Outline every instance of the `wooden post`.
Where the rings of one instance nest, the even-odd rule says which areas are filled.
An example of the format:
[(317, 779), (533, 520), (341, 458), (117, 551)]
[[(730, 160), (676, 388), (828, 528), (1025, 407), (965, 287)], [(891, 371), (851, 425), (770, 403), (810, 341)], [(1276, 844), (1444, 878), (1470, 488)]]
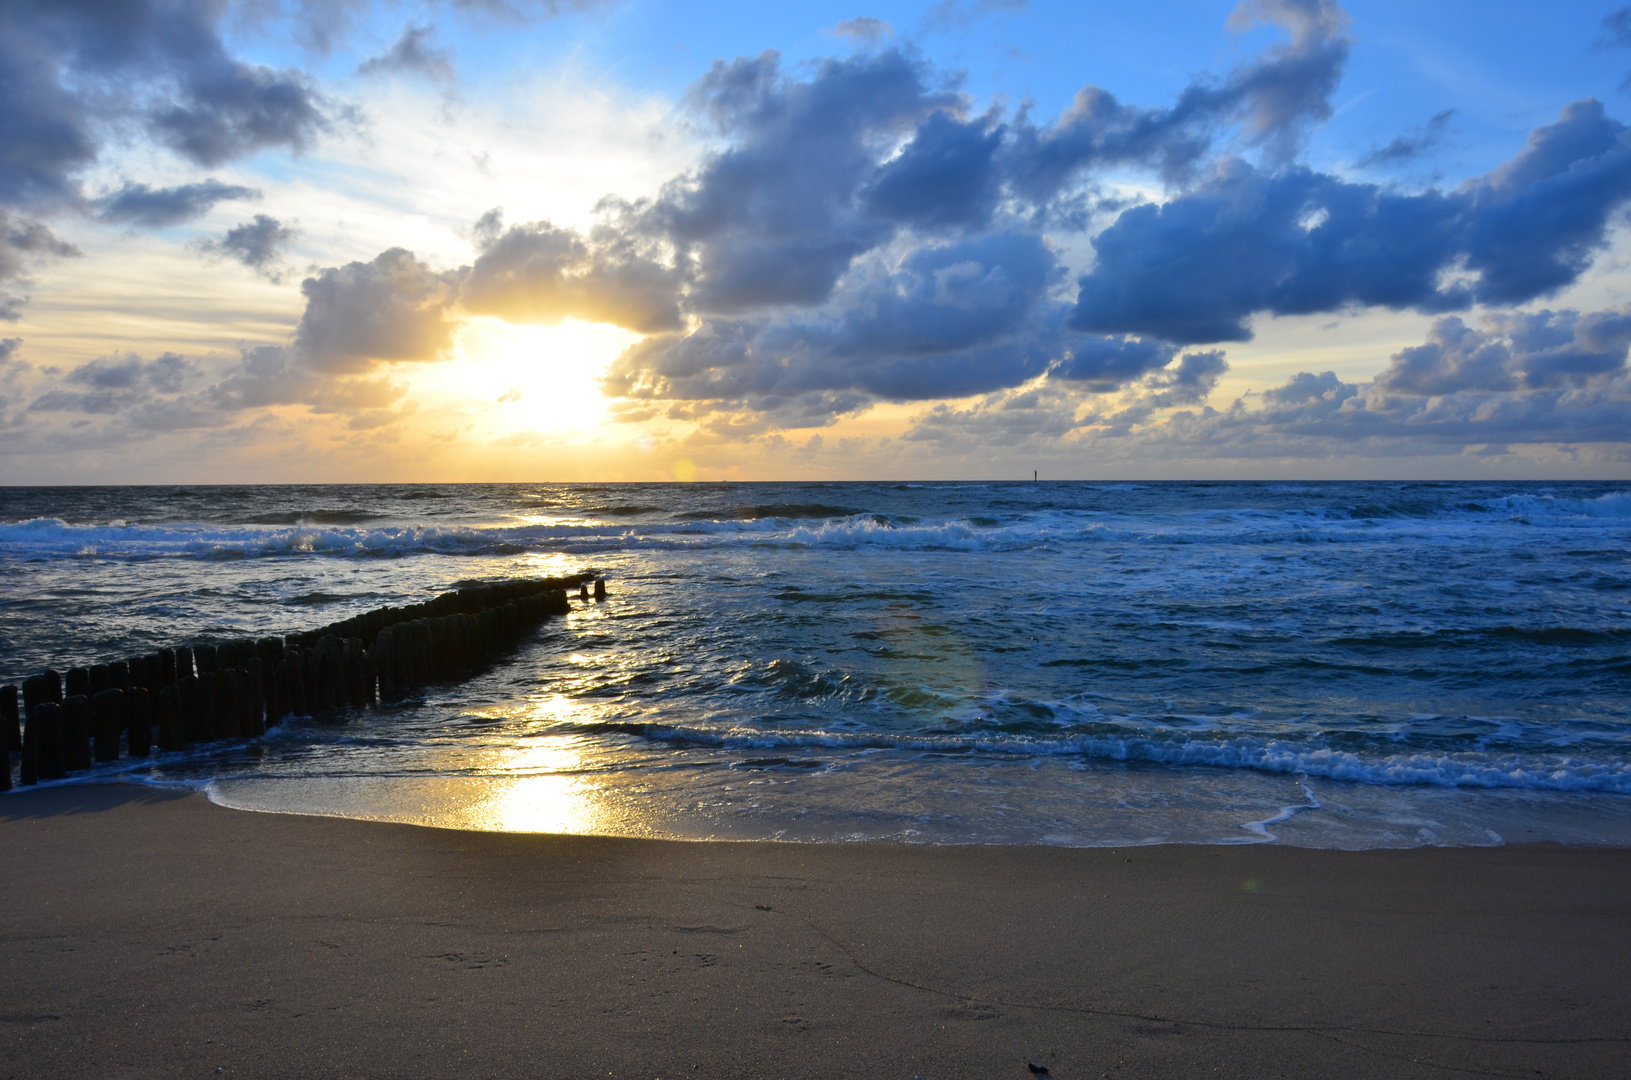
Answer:
[(284, 717), (292, 713), (293, 679), (291, 660), (286, 655), (278, 661), (274, 677), (275, 688), (274, 706), (268, 720), (268, 725), (280, 723)]
[[(90, 768), (92, 764), (91, 740), (95, 729), (91, 700), (81, 695), (70, 695), (65, 700), (62, 708), (64, 737), (64, 766), (67, 771), (76, 771)], [(103, 749), (99, 742), (97, 750)]]
[(201, 644), (193, 647), (193, 657), (199, 673), (214, 673), (217, 668), (217, 647), (213, 644)]
[(215, 672), (216, 703), (215, 730), (217, 738), (235, 739), (240, 736), (239, 700), (240, 694), (239, 680), (235, 669), (222, 667)]
[(246, 709), (242, 725), (245, 735), (252, 738), (264, 735), (266, 728), (266, 722), (264, 664), (259, 654), (248, 658), (245, 674), (249, 685), (249, 691), (245, 696)]
[(134, 686), (127, 696), (126, 705), (127, 746), (130, 757), (148, 757), (152, 748), (152, 724), (151, 704), (154, 696), (146, 686)]
[[(61, 779), (66, 776), (63, 716), (62, 706), (54, 701), (45, 701), (35, 707), (30, 713), (27, 737), (36, 744), (37, 779), (48, 780)], [(25, 745), (25, 765), (27, 758), (27, 749)]]
[(0, 687), (0, 727), (4, 727), (10, 751), (21, 753), (22, 748), (22, 730), (19, 709), (19, 691), (16, 685), (9, 684)]
[[(13, 748), (12, 731), (16, 710), (16, 687), (11, 684), (0, 688), (0, 792), (9, 791), (12, 787), (11, 762), (11, 752)], [(15, 748), (20, 750), (20, 741)]]
[(160, 690), (174, 685), (177, 679), (177, 663), (175, 650), (170, 648), (161, 648), (158, 653), (159, 661), (159, 670)]
[(177, 751), (185, 749), (187, 742), (180, 704), (180, 691), (177, 684), (172, 684), (160, 690), (159, 701), (159, 748), (168, 751)]
[(119, 740), (125, 712), (124, 692), (116, 686), (95, 694), (90, 702), (94, 718), (95, 757), (97, 762), (116, 761), (119, 755)]
[(70, 668), (66, 674), (66, 696), (84, 696), (88, 698), (91, 692), (90, 685), (90, 672), (88, 668)]
[(179, 681), (195, 674), (194, 662), (191, 647), (182, 646), (175, 649), (174, 654), (176, 666), (175, 679)]
[(191, 742), (208, 742), (217, 738), (216, 717), (216, 698), (215, 675), (212, 671), (201, 671), (196, 677), (195, 714), (197, 726), (195, 731), (191, 733)]
[(594, 597), (596, 601), (604, 601), (607, 597), (606, 581), (602, 578), (596, 578), (594, 586)]

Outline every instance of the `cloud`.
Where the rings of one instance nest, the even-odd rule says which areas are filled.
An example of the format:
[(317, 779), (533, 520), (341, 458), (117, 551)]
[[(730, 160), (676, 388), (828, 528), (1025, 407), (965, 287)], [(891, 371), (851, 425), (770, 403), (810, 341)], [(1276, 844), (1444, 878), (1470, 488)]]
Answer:
[(160, 229), (192, 220), (206, 213), (220, 201), (259, 199), (262, 193), (257, 189), (238, 185), (228, 185), (211, 178), (200, 182), (173, 187), (154, 189), (145, 184), (128, 182), (116, 191), (95, 200), (98, 218), (108, 222), (130, 224)]
[(1376, 379), (1378, 389), (1398, 394), (1424, 396), (1483, 391), (1498, 392), (1585, 386), (1598, 377), (1623, 373), (1631, 343), (1631, 305), (1582, 315), (1574, 310), (1489, 314), (1484, 317), (1482, 330), (1469, 329), (1458, 316), (1436, 320), (1425, 344), (1407, 348), (1393, 356), (1391, 366)]
[(860, 16), (839, 22), (829, 33), (835, 36), (846, 37), (860, 44), (870, 46), (876, 45), (894, 36), (894, 27), (887, 21), (867, 16)]
[(112, 414), (121, 412), (156, 395), (173, 395), (181, 392), (187, 380), (199, 372), (198, 365), (177, 354), (167, 352), (150, 362), (134, 354), (121, 354), (96, 359), (70, 371), (60, 385), (44, 393), (31, 404), (30, 410), (38, 412), (71, 412), (89, 414)]
[(15, 0), (0, 18), (0, 85), (6, 86), (6, 109), (0, 112), (0, 145), (7, 147), (6, 168), (0, 171), (0, 203), (43, 210), (80, 204), (78, 174), (99, 157), (103, 131), (133, 126), (162, 141), (189, 162), (208, 167), (267, 148), (301, 150), (329, 126), (327, 103), (304, 74), (246, 63), (229, 54), (218, 29), (227, 6), (214, 0), (95, 0), (70, 5), (43, 0)]
[(39, 258), (77, 257), (81, 254), (78, 248), (57, 238), (46, 225), (36, 222), (19, 219), (0, 208), (0, 282), (22, 277), (27, 261)]
[(1003, 232), (959, 243), (918, 247), (892, 266), (882, 259), (851, 275), (828, 310), (763, 319), (709, 319), (694, 333), (652, 337), (627, 350), (612, 366), (605, 381), (609, 394), (651, 400), (705, 401), (786, 414), (806, 423), (856, 409), (874, 398), (916, 400), (978, 393), (1022, 382), (1046, 370), (1063, 348), (1056, 332), (1065, 310), (1045, 297), (1061, 274), (1051, 253), (1037, 236)]
[(640, 245), (610, 230), (601, 231), (598, 244), (547, 222), (526, 223), (503, 230), (497, 210), (483, 216), (475, 231), (481, 251), (463, 285), (462, 302), (471, 313), (496, 315), (514, 322), (553, 324), (570, 317), (613, 324), (644, 333), (673, 330), (682, 325), (678, 303), (681, 280), (678, 272), (641, 253)]
[(207, 253), (229, 256), (275, 281), (281, 280), (277, 271), (277, 261), (283, 249), (297, 234), (295, 229), (268, 215), (256, 214), (251, 222), (241, 223), (228, 230), (221, 240), (206, 242), (202, 247)]
[(775, 52), (715, 65), (690, 91), (688, 103), (734, 144), (706, 160), (694, 174), (672, 180), (655, 200), (613, 205), (620, 213), (619, 227), (623, 232), (672, 247), (675, 265), (689, 280), (688, 302), (693, 311), (730, 315), (769, 305), (817, 305), (824, 301), (853, 258), (889, 240), (895, 225), (857, 206), (854, 194), (875, 175), (878, 158), (935, 110), (962, 108), (961, 97), (925, 87), (926, 67), (897, 49), (877, 54), (823, 62), (808, 82), (785, 78)]
[(1125, 337), (1096, 337), (1079, 340), (1066, 358), (1052, 370), (1052, 378), (1081, 383), (1087, 388), (1099, 392), (1109, 392), (1154, 370), (1165, 367), (1177, 353), (1178, 348), (1156, 340)]
[(925, 30), (939, 30), (966, 29), (980, 18), (1022, 13), (1028, 10), (1028, 0), (975, 0), (971, 3), (966, 0), (941, 0), (927, 11), (922, 20)]
[(1332, 116), (1330, 97), (1341, 80), (1352, 44), (1346, 13), (1332, 0), (1258, 0), (1241, 4), (1230, 21), (1231, 29), (1242, 30), (1257, 22), (1284, 28), (1289, 39), (1220, 79), (1202, 78), (1185, 87), (1172, 107), (1164, 109), (1125, 105), (1104, 89), (1092, 85), (1079, 91), (1071, 108), (1050, 129), (1037, 129), (1025, 114), (1016, 119), (1006, 164), (1013, 188), (1037, 204), (1048, 204), (1086, 169), (1122, 166), (1154, 167), (1169, 184), (1183, 184), (1207, 161), (1214, 143), (1230, 127), (1238, 124), (1242, 148), (1260, 148), (1269, 164), (1279, 166), (1292, 162), (1311, 128)]
[[(43, 259), (76, 257), (81, 254), (78, 248), (57, 238), (45, 224), (14, 217), (4, 209), (0, 207), (0, 283), (27, 279), (27, 264)], [(0, 320), (13, 322), (19, 319), (26, 297), (0, 291)]]
[(1439, 148), (1444, 142), (1448, 134), (1450, 121), (1456, 110), (1448, 109), (1436, 114), (1420, 127), (1399, 136), (1386, 145), (1370, 152), (1360, 158), (1357, 164), (1361, 167), (1398, 164), (1415, 160)]
[(353, 262), (342, 267), (326, 269), (301, 283), (307, 303), (296, 333), (296, 347), (306, 365), (329, 374), (366, 371), (376, 361), (430, 361), (443, 357), (450, 348), (456, 323), (448, 317), (450, 307), (456, 302), (461, 272), (436, 273), (407, 250), (393, 247), (367, 263)]
[(1250, 340), (1254, 313), (1306, 314), (1366, 305), (1434, 312), (1463, 309), (1476, 302), (1506, 306), (1543, 296), (1575, 281), (1605, 241), (1612, 213), (1631, 198), (1631, 135), (1593, 100), (1566, 106), (1557, 124), (1535, 130), (1523, 152), (1490, 174), (1449, 193), (1398, 194), (1374, 185), (1351, 183), (1301, 167), (1269, 174), (1237, 159), (1227, 159), (1197, 188), (1160, 205), (1146, 204), (1127, 210), (1093, 240), (1098, 264), (1083, 278), (1070, 326), (1086, 332), (1146, 334), (1179, 344)]
[(387, 74), (416, 74), (441, 82), (452, 82), (457, 78), (448, 52), (430, 47), (429, 43), (434, 31), (431, 27), (408, 26), (393, 46), (384, 53), (364, 61), (357, 69), (358, 74), (365, 76)]

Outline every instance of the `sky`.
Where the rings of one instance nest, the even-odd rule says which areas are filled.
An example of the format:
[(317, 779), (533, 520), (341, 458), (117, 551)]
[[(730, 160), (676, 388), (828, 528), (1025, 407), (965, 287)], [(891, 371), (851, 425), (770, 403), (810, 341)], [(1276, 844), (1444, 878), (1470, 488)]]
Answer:
[(865, 479), (1554, 479), (1631, 477), (1631, 7), (1600, 3), (1191, 0), (1141, 4), (1018, 0), (780, 4), (659, 0), (0, 0), (0, 484)]

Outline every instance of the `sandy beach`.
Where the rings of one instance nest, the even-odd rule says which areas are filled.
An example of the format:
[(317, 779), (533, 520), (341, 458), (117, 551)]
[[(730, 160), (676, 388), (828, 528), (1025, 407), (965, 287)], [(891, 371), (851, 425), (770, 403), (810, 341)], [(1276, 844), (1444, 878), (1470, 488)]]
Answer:
[(1110, 849), (686, 843), (470, 832), (225, 810), (199, 796), (117, 785), (61, 787), (0, 800), (0, 1033), (3, 1076), (1025, 1077), (1184, 1076), (1624, 1076), (1631, 1056), (1631, 851), (1547, 846), (1347, 852), (1265, 846)]

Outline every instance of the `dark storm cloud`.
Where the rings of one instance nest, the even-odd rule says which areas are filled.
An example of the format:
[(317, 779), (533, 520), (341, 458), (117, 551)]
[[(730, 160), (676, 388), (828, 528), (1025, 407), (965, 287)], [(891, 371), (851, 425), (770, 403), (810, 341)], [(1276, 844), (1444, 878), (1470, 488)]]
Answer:
[(1452, 109), (1443, 111), (1435, 115), (1419, 128), (1398, 136), (1389, 143), (1361, 157), (1357, 163), (1362, 167), (1380, 165), (1393, 165), (1415, 160), (1440, 147), (1448, 134), (1450, 121), (1456, 111)]
[(371, 75), (401, 73), (421, 75), (442, 82), (453, 81), (456, 77), (448, 52), (429, 46), (434, 30), (430, 27), (416, 27), (410, 26), (389, 50), (362, 63), (357, 70), (360, 75)]
[(1605, 242), (1612, 214), (1631, 197), (1631, 136), (1594, 100), (1566, 106), (1558, 123), (1536, 130), (1524, 151), (1501, 168), (1448, 194), (1434, 190), (1411, 196), (1298, 168), (1270, 174), (1237, 159), (1225, 160), (1204, 183), (1162, 205), (1148, 204), (1128, 210), (1093, 241), (1099, 261), (1083, 279), (1071, 325), (1084, 332), (1148, 334), (1179, 344), (1250, 340), (1253, 313), (1307, 314), (1363, 305), (1441, 313), (1477, 303), (1506, 306), (1544, 296), (1575, 281)]
[(261, 193), (258, 189), (237, 185), (229, 185), (211, 178), (200, 182), (167, 188), (152, 188), (145, 184), (128, 182), (118, 190), (95, 200), (98, 218), (109, 222), (138, 225), (158, 229), (190, 221), (208, 212), (217, 202), (260, 198)]
[(82, 0), (73, 4), (47, 0), (11, 0), (0, 14), (0, 142), (5, 149), (5, 167), (0, 170), (0, 203), (46, 208), (79, 204), (78, 172), (95, 160), (100, 149), (98, 131), (109, 122), (136, 124), (189, 160), (207, 167), (266, 148), (301, 149), (327, 126), (325, 102), (302, 73), (247, 64), (229, 55), (218, 30), (227, 5), (216, 0)]
[(204, 245), (204, 250), (210, 253), (228, 256), (257, 271), (275, 279), (277, 263), (283, 249), (296, 235), (296, 231), (275, 218), (262, 214), (256, 214), (251, 222), (242, 223), (228, 230), (219, 241), (210, 241)]
[(455, 301), (462, 272), (436, 273), (405, 249), (393, 248), (367, 263), (353, 262), (306, 279), (300, 288), (308, 301), (296, 333), (295, 347), (309, 367), (332, 374), (366, 371), (375, 361), (428, 361), (441, 358), (449, 350), (455, 323), (446, 316)]

